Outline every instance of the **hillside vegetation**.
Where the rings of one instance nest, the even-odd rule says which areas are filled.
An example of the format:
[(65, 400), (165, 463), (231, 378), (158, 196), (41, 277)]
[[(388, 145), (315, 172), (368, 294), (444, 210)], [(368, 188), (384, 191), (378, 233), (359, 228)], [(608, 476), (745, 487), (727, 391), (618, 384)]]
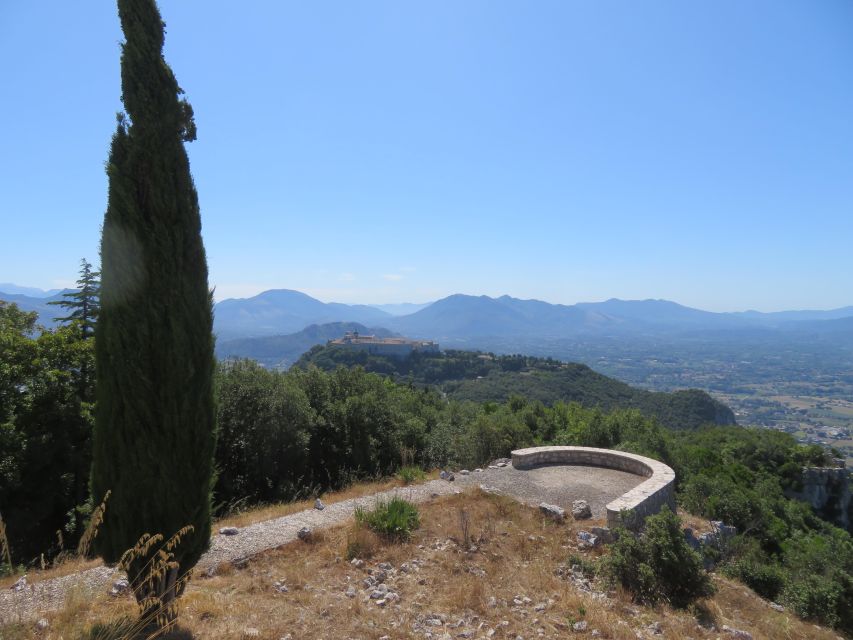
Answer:
[(415, 353), (406, 358), (383, 357), (334, 346), (316, 346), (301, 357), (295, 366), (304, 368), (312, 364), (328, 372), (339, 366), (362, 366), (366, 371), (383, 374), (401, 382), (436, 386), (449, 398), (461, 401), (488, 402), (504, 402), (515, 395), (551, 406), (557, 402), (573, 402), (607, 411), (615, 409), (637, 409), (672, 429), (692, 429), (704, 424), (735, 424), (734, 415), (730, 409), (704, 392), (695, 389), (666, 393), (642, 390), (595, 372), (586, 365), (520, 355), (503, 356), (470, 351), (449, 350), (439, 354)]

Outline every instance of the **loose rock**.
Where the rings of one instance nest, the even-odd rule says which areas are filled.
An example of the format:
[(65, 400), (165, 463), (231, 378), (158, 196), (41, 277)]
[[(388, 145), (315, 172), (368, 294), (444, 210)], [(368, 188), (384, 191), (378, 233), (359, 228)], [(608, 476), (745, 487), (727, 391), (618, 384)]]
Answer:
[(606, 544), (610, 544), (614, 542), (616, 538), (613, 532), (610, 528), (606, 527), (591, 527), (591, 533), (599, 539), (602, 543)]
[(591, 508), (586, 500), (577, 500), (572, 503), (572, 517), (577, 520), (584, 519), (588, 519), (592, 517)]
[(314, 509), (318, 510), (322, 510), (326, 508), (324, 504), (319, 497), (315, 501), (314, 505)]
[(572, 624), (572, 630), (579, 633), (587, 630), (588, 624), (586, 621), (580, 621)]
[(724, 633), (730, 634), (729, 635), (738, 640), (752, 640), (753, 636), (749, 632), (724, 625), (721, 628)]
[(18, 592), (23, 590), (27, 585), (27, 574), (22, 575), (10, 588), (13, 592), (14, 591)]
[(297, 533), (297, 537), (301, 540), (306, 542), (311, 540), (313, 532), (309, 527), (301, 527)]
[(116, 597), (120, 596), (126, 593), (129, 589), (129, 583), (127, 579), (117, 579), (113, 584), (109, 592), (111, 596)]
[(539, 508), (540, 512), (556, 521), (561, 522), (565, 519), (565, 510), (556, 505), (545, 503), (544, 502), (539, 504)]
[(239, 528), (231, 526), (233, 527), (222, 527), (219, 531), (220, 535), (231, 536), (239, 534)]
[(599, 541), (598, 537), (594, 535), (589, 532), (581, 530), (577, 534), (577, 538), (581, 547), (586, 548), (593, 548), (599, 546)]

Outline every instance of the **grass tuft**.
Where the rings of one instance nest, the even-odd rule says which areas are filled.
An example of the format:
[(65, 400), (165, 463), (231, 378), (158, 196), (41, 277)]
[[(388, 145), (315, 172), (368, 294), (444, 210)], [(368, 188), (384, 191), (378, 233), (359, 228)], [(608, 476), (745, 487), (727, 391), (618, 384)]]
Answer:
[(418, 509), (414, 504), (396, 496), (387, 501), (379, 501), (372, 510), (368, 511), (358, 508), (355, 512), (355, 518), (357, 523), (368, 527), (377, 534), (391, 540), (400, 541), (405, 541), (409, 539), (413, 531), (419, 527), (420, 521)]

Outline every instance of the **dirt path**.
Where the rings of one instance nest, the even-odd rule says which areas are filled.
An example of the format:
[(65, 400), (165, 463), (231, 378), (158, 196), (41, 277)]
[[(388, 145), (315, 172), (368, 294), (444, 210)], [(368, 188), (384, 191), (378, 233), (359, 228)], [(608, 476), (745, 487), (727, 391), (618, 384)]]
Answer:
[[(209, 551), (199, 561), (196, 571), (204, 571), (219, 564), (253, 556), (296, 540), (300, 528), (321, 529), (348, 521), (357, 507), (370, 508), (376, 501), (397, 495), (416, 503), (460, 491), (466, 487), (479, 485), (498, 491), (528, 504), (537, 504), (543, 501), (570, 508), (572, 500), (583, 498), (589, 502), (595, 517), (603, 516), (605, 504), (643, 481), (641, 477), (623, 472), (594, 467), (555, 465), (523, 471), (510, 467), (490, 468), (464, 475), (456, 473), (454, 482), (436, 480), (330, 504), (322, 510), (312, 509), (243, 527), (238, 534), (228, 536), (214, 533)], [(73, 591), (77, 597), (89, 598), (108, 590), (120, 574), (110, 567), (97, 567), (79, 573), (29, 584), (20, 591), (7, 589), (0, 592), (0, 624), (35, 619), (45, 612), (61, 608), (68, 594)]]

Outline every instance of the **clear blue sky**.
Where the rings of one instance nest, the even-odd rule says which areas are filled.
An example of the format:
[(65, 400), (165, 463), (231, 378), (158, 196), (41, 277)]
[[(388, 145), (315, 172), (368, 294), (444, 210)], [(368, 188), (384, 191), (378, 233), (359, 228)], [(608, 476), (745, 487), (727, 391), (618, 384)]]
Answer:
[[(199, 137), (188, 149), (200, 198), (211, 279), (219, 298), (251, 295), (267, 288), (296, 288), (325, 300), (368, 303), (430, 300), (453, 292), (530, 297), (566, 303), (610, 298), (666, 298), (709, 310), (824, 308), (853, 304), (853, 3), (848, 0), (663, 2), (514, 1), (322, 2), (160, 0), (167, 27), (165, 55), (196, 112)], [(118, 18), (112, 1), (4, 0), (0, 4), (0, 59), (4, 60), (0, 105), (3, 139), (0, 157), (0, 280), (45, 288), (73, 283), (81, 256), (95, 261), (107, 189), (104, 165), (120, 99)]]

